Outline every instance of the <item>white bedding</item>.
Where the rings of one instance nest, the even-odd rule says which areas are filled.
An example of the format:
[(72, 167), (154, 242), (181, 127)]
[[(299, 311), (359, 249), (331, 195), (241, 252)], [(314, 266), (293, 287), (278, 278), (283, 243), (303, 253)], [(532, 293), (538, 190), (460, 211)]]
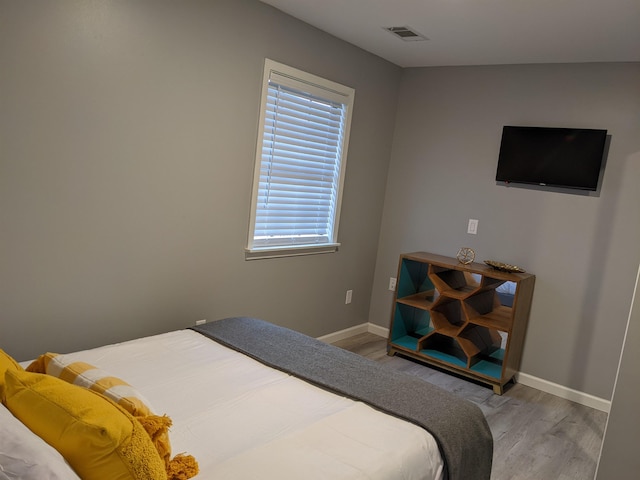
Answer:
[(146, 397), (155, 413), (169, 415), (174, 423), (170, 433), (173, 454), (184, 452), (194, 455), (201, 467), (197, 478), (226, 479), (343, 479), (428, 480), (442, 478), (443, 463), (434, 438), (420, 427), (377, 411), (364, 404), (325, 391), (260, 363), (214, 342), (194, 331), (182, 330), (71, 354), (71, 358), (92, 364), (130, 383)]

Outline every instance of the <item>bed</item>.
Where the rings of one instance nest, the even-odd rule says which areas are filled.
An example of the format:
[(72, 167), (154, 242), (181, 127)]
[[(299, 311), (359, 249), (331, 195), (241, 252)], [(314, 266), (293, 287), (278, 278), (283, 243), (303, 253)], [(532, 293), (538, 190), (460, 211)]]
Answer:
[[(172, 423), (169, 432), (171, 451), (194, 456), (200, 469), (196, 479), (263, 479), (480, 480), (490, 479), (493, 443), (487, 423), (479, 408), (417, 378), (391, 370), (355, 354), (258, 319), (237, 316), (191, 328), (54, 357), (65, 361), (92, 365), (133, 387), (151, 411), (170, 416)], [(19, 478), (74, 480), (78, 478), (62, 455), (29, 430), (14, 410), (27, 409), (9, 393), (15, 374), (7, 372), (2, 393), (4, 406), (0, 407), (0, 480)], [(51, 376), (31, 373), (39, 379)], [(149, 478), (164, 478), (147, 474)]]

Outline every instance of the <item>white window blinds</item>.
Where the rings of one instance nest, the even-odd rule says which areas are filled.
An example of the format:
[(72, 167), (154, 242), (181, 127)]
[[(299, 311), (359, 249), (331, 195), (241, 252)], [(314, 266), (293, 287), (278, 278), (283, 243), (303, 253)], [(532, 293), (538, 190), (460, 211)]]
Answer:
[(266, 90), (261, 117), (261, 137), (258, 142), (251, 227), (248, 250), (292, 249), (336, 246), (341, 193), (353, 91), (347, 88), (273, 62), (268, 61), (265, 68)]

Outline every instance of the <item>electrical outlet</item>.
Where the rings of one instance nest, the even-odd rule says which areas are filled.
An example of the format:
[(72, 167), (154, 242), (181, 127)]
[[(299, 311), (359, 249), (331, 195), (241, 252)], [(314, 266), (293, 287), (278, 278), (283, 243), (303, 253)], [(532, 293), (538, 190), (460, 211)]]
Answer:
[(389, 282), (388, 290), (393, 291), (395, 291), (396, 287), (397, 279), (393, 277), (390, 277)]
[(477, 234), (478, 224), (478, 220), (476, 219), (469, 219), (468, 224), (468, 228), (467, 233), (470, 234)]
[(345, 304), (350, 304), (352, 301), (352, 296), (353, 292), (352, 290), (348, 290), (346, 291)]
[(200, 319), (202, 320), (197, 320), (195, 323), (196, 326), (202, 325), (206, 323), (208, 321), (205, 319)]

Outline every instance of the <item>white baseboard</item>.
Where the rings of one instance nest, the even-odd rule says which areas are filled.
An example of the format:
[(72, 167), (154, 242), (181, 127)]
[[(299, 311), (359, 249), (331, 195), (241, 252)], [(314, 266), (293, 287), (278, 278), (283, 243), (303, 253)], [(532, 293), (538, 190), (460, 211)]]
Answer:
[(383, 327), (376, 324), (370, 323), (367, 324), (368, 327), (367, 332), (372, 333), (385, 338), (388, 338), (389, 334), (389, 328)]
[[(554, 383), (525, 373), (518, 373), (516, 376), (517, 381), (522, 384), (536, 389), (604, 412), (609, 413), (611, 405), (611, 401), (607, 400)], [(327, 343), (333, 343), (350, 337), (359, 334), (368, 332), (387, 338), (390, 329), (368, 322), (319, 337), (318, 339)]]
[(327, 343), (332, 343), (363, 333), (371, 333), (387, 338), (390, 329), (368, 322), (319, 337), (317, 339)]
[(522, 384), (557, 396), (561, 398), (569, 400), (585, 406), (609, 413), (611, 405), (611, 401), (607, 400), (582, 392), (533, 376), (525, 373), (518, 373), (516, 376), (517, 381)]

